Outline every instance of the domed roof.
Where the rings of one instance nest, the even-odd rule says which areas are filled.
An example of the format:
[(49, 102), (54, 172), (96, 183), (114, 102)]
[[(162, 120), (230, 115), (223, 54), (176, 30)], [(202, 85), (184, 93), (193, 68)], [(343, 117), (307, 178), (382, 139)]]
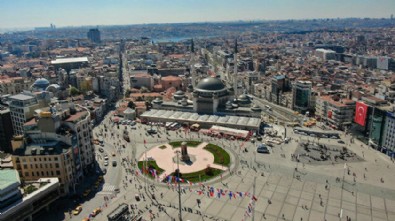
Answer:
[(225, 85), (224, 84), (220, 79), (212, 77), (207, 77), (202, 80), (197, 84), (196, 89), (200, 90), (211, 91), (219, 91), (225, 89)]
[(158, 97), (156, 98), (151, 102), (157, 104), (161, 104), (164, 102)]
[(43, 78), (39, 78), (34, 82), (33, 86), (36, 87), (44, 89), (46, 89), (46, 87), (48, 87), (50, 83), (47, 79)]
[(184, 95), (185, 93), (183, 91), (179, 90), (176, 92), (175, 91), (175, 95)]
[(256, 111), (257, 112), (263, 110), (256, 104), (254, 104), (251, 108), (252, 111)]
[(249, 97), (244, 93), (245, 94), (241, 94), (238, 98), (238, 100), (244, 101), (248, 101), (249, 99)]

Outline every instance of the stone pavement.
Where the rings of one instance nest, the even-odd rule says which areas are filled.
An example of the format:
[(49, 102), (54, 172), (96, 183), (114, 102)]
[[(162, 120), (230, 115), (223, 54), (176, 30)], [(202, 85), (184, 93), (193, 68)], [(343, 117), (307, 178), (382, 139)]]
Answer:
[[(391, 160), (376, 151), (361, 145), (358, 141), (352, 144), (348, 142), (349, 136), (341, 135), (349, 149), (363, 158), (364, 162), (354, 162), (347, 163), (347, 167), (358, 175), (355, 183), (350, 175), (345, 174), (344, 182), (336, 182), (336, 178), (342, 178), (345, 171), (343, 164), (331, 165), (302, 165), (291, 161), (290, 155), (295, 152), (297, 145), (296, 139), (310, 139), (293, 134), (291, 129), (287, 127), (288, 135), (294, 139), (290, 143), (273, 147), (271, 154), (256, 154), (255, 145), (249, 142), (221, 140), (192, 133), (190, 138), (219, 144), (232, 153), (232, 161), (238, 165), (232, 165), (230, 170), (236, 172), (231, 175), (224, 176), (223, 180), (210, 181), (210, 185), (232, 191), (253, 192), (253, 181), (256, 176), (256, 196), (258, 200), (255, 207), (255, 220), (346, 220), (347, 216), (353, 220), (395, 220), (395, 186), (391, 185), (395, 182), (394, 172), (395, 167)], [(124, 189), (112, 200), (102, 214), (93, 220), (107, 220), (106, 215), (123, 202), (135, 205), (142, 211), (144, 219), (151, 220), (148, 210), (152, 210), (152, 214), (156, 214), (155, 220), (178, 220), (178, 193), (164, 184), (154, 183), (156, 187), (155, 193), (156, 201), (151, 199), (151, 190), (138, 189), (135, 185), (145, 187), (144, 179), (140, 177)], [(252, 217), (243, 217), (251, 200), (248, 198), (231, 200), (227, 197), (217, 198), (210, 198), (187, 191), (182, 195), (183, 215), (183, 220), (252, 220)], [(128, 156), (132, 158), (142, 156), (145, 150), (144, 139), (152, 146), (158, 145), (169, 141), (145, 135), (144, 130), (150, 126), (139, 125), (139, 130), (131, 132), (132, 139), (132, 145), (126, 148)], [(167, 138), (172, 140), (185, 138), (184, 133), (177, 133), (171, 130)], [(146, 201), (137, 202), (134, 197), (136, 193), (145, 195)], [(337, 145), (336, 141), (322, 139), (318, 142)], [(166, 212), (159, 213), (157, 203), (162, 204)], [(380, 177), (386, 178), (384, 183), (379, 182)], [(201, 200), (200, 209), (197, 204), (197, 199)], [(361, 178), (365, 172), (367, 179)], [(164, 195), (163, 199), (159, 197), (160, 193)], [(249, 152), (239, 151), (244, 148)], [(298, 171), (293, 170), (298, 166)], [(131, 174), (127, 174), (130, 180)], [(341, 212), (342, 218), (338, 217)]]

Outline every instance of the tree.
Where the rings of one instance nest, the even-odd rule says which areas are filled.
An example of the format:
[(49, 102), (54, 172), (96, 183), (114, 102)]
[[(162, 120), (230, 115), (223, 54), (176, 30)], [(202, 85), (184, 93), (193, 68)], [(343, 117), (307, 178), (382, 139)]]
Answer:
[(149, 93), (150, 92), (148, 88), (144, 87), (141, 87), (140, 92), (143, 93)]
[(88, 91), (92, 90), (92, 87), (89, 81), (85, 80), (81, 82), (80, 86), (80, 90), (84, 93), (86, 93)]
[(70, 96), (76, 96), (82, 93), (76, 88), (72, 86), (70, 86), (69, 92)]
[(125, 97), (129, 97), (131, 93), (131, 90), (129, 89), (127, 89), (125, 93)]
[(134, 109), (136, 106), (133, 101), (129, 101), (127, 106), (130, 108)]

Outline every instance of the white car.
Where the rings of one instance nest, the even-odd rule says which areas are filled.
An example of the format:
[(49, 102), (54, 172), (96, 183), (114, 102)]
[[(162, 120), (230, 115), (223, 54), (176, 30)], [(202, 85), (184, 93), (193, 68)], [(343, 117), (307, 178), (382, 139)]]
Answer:
[(109, 164), (107, 160), (104, 162), (104, 166), (108, 166), (108, 164)]

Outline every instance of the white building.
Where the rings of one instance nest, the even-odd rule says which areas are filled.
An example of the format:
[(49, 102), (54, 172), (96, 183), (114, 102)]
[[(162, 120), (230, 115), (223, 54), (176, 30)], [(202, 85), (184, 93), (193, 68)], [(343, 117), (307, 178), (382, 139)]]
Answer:
[(324, 61), (331, 60), (335, 60), (335, 56), (336, 52), (332, 50), (322, 49), (323, 48), (319, 48), (315, 50), (315, 55), (320, 58)]
[[(15, 135), (19, 135), (23, 134), (23, 125), (26, 121), (34, 116), (34, 111), (39, 108), (45, 106), (49, 101), (49, 93), (45, 93), (43, 92), (41, 95), (37, 96), (33, 94), (29, 93), (23, 93), (19, 94), (9, 97), (10, 102), (9, 104), (13, 129)], [(47, 94), (48, 94), (48, 97), (41, 97)]]

